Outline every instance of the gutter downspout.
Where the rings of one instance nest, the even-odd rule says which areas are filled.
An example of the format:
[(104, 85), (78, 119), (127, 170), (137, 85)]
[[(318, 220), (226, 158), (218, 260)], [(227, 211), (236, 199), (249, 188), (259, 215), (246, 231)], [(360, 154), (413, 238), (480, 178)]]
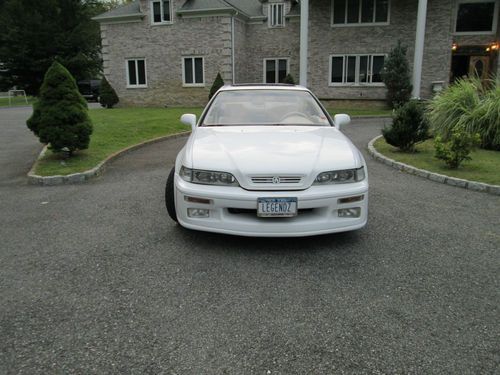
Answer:
[(231, 49), (232, 69), (232, 82), (233, 86), (236, 82), (235, 81), (235, 18), (239, 13), (237, 10), (236, 12), (231, 18)]
[(299, 81), (300, 85), (307, 87), (308, 61), (308, 34), (309, 12), (309, 0), (300, 0), (300, 46)]

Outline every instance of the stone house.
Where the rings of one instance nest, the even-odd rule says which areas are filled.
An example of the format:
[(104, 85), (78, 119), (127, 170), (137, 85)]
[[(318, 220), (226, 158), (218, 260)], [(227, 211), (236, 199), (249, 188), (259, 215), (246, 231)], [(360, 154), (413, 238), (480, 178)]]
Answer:
[(384, 100), (385, 90), (380, 74), (386, 56), (399, 39), (408, 47), (408, 58), (412, 69), (414, 97), (428, 98), (457, 77), (478, 73), (484, 80), (500, 71), (499, 47), (500, 31), (498, 24), (500, 0), (137, 0), (129, 4), (95, 17), (101, 28), (104, 73), (124, 104), (172, 106), (206, 104), (209, 90), (219, 71), (226, 83), (278, 83), (289, 73), (301, 84), (307, 86), (323, 100), (369, 100), (375, 102)]

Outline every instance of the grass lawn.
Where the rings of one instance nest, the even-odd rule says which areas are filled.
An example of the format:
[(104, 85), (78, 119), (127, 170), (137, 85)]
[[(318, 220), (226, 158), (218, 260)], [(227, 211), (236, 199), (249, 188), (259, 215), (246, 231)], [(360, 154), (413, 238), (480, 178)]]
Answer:
[(392, 112), (392, 109), (369, 108), (327, 108), (328, 111), (332, 117), (336, 114), (344, 113), (350, 115), (351, 117), (356, 116), (391, 116)]
[(387, 144), (383, 138), (376, 141), (374, 146), (379, 152), (392, 159), (418, 168), (445, 175), (458, 178), (482, 182), (496, 185), (500, 185), (500, 173), (497, 172), (500, 170), (500, 152), (478, 149), (470, 155), (473, 160), (464, 162), (457, 170), (449, 169), (444, 162), (434, 157), (434, 144), (433, 140), (429, 140), (417, 146), (418, 153), (404, 153)]
[[(94, 125), (90, 146), (87, 150), (77, 152), (72, 158), (63, 161), (60, 156), (49, 151), (38, 164), (35, 173), (42, 176), (55, 175), (65, 175), (84, 171), (92, 168), (111, 154), (132, 145), (161, 136), (191, 130), (179, 121), (180, 116), (185, 113), (194, 113), (199, 116), (202, 111), (202, 107), (197, 108), (132, 108), (96, 109), (88, 110)], [(352, 116), (363, 115), (389, 115), (391, 110), (375, 109), (357, 109), (340, 108), (329, 110), (332, 115), (339, 113), (347, 113)]]
[(27, 96), (28, 103), (27, 105), (24, 96), (17, 96), (11, 98), (11, 105), (9, 105), (9, 98), (7, 97), (0, 97), (0, 107), (6, 107), (13, 106), (11, 107), (18, 106), (24, 106), (31, 105), (34, 101), (36, 99), (30, 96)]
[(59, 156), (48, 151), (43, 159), (38, 164), (35, 173), (42, 176), (55, 175), (65, 175), (84, 171), (94, 167), (112, 153), (143, 141), (166, 135), (191, 130), (179, 121), (180, 116), (185, 113), (194, 113), (199, 116), (202, 108), (114, 108), (116, 109), (97, 109), (89, 110), (89, 114), (93, 121), (94, 129), (88, 149), (77, 153), (71, 158), (62, 162)]

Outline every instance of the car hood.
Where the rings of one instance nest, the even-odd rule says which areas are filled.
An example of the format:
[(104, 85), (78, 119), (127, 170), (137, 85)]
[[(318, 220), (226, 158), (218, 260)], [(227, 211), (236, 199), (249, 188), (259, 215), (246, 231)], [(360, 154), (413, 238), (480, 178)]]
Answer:
[[(302, 189), (310, 186), (318, 174), (325, 171), (355, 168), (362, 166), (362, 160), (358, 151), (344, 135), (333, 127), (291, 126), (228, 126), (224, 127), (198, 127), (187, 144), (184, 164), (189, 167), (198, 169), (230, 172), (236, 177), (243, 188), (268, 190), (271, 185), (276, 189)], [(270, 181), (274, 177), (280, 177), (280, 182)]]

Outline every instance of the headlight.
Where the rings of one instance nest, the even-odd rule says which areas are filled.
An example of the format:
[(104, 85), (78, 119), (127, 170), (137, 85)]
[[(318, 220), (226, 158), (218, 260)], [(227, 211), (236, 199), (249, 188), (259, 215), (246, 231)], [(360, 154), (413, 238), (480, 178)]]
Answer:
[(203, 170), (192, 169), (182, 166), (179, 173), (180, 177), (184, 180), (188, 182), (199, 184), (211, 185), (226, 186), (239, 186), (239, 184), (235, 177), (231, 174), (226, 172), (211, 171)]
[(313, 184), (316, 185), (339, 184), (358, 182), (365, 179), (365, 174), (364, 167), (362, 167), (358, 169), (352, 169), (335, 171), (331, 171), (320, 173), (316, 178)]

